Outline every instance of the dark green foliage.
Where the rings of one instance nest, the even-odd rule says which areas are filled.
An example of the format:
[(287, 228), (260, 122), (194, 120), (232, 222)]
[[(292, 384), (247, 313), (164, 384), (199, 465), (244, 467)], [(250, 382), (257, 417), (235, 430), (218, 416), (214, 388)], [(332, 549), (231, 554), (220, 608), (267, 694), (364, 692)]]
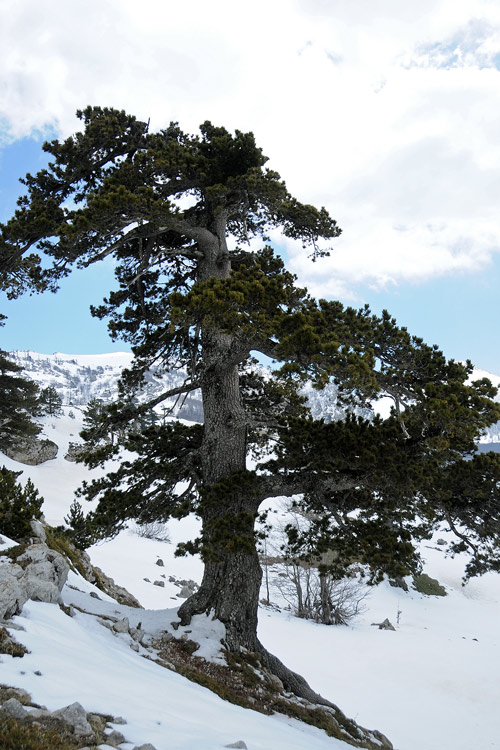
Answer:
[(48, 416), (53, 416), (62, 414), (62, 398), (58, 393), (54, 386), (49, 386), (41, 390), (40, 395), (40, 413), (50, 415)]
[[(313, 558), (330, 551), (334, 573), (340, 575), (354, 560), (370, 566), (372, 580), (419, 571), (420, 562), (414, 546), (445, 521), (459, 537), (451, 552), (466, 548), (473, 554), (469, 574), (500, 568), (500, 455), (474, 456), (481, 432), (500, 418), (500, 406), (492, 400), (496, 391), (486, 379), (471, 384), (472, 365), (446, 361), (442, 353), (398, 326), (389, 314), (344, 308), (339, 302), (312, 299), (266, 243), (272, 229), (301, 241), (316, 259), (330, 250), (320, 242), (333, 240), (341, 231), (325, 210), (302, 204), (290, 194), (278, 174), (266, 168), (266, 159), (251, 133), (230, 132), (205, 121), (196, 135), (185, 134), (175, 122), (157, 133), (122, 111), (90, 106), (79, 114), (83, 130), (64, 141), (44, 145), (53, 160), (47, 169), (26, 177), (27, 197), (20, 199), (16, 215), (0, 228), (0, 262), (3, 286), (12, 298), (26, 288), (52, 287), (74, 265), (83, 267), (113, 255), (118, 285), (92, 313), (109, 321), (110, 335), (130, 341), (135, 355), (133, 366), (123, 375), (117, 404), (90, 404), (83, 433), (88, 445), (82, 457), (90, 468), (102, 464), (124, 447), (130, 452), (115, 471), (83, 488), (81, 495), (100, 502), (84, 523), (76, 506), (71, 521), (87, 539), (117, 533), (130, 518), (145, 522), (198, 513), (204, 525), (200, 538), (184, 545), (187, 551), (200, 550), (211, 573), (207, 581), (218, 582), (222, 573), (211, 570), (219, 562), (253, 555), (256, 537), (253, 527), (261, 501), (270, 496), (297, 495), (313, 522), (306, 537), (292, 530), (289, 543), (294, 555)], [(367, 408), (379, 396), (392, 400), (391, 416), (366, 420), (352, 415), (328, 424), (310, 418), (298, 389), (307, 380), (319, 389), (335, 381), (342, 406)], [(201, 389), (205, 425), (148, 424), (152, 408)], [(184, 372), (184, 383), (140, 405), (134, 399), (152, 364)], [(250, 356), (254, 350), (273, 358), (277, 369), (270, 378), (258, 374)], [(210, 610), (223, 588), (209, 592), (209, 583), (196, 594), (197, 611)], [(242, 248), (252, 238), (261, 238), (263, 247), (256, 253)], [(247, 470), (246, 459), (250, 453), (261, 462), (255, 471)], [(227, 624), (242, 633), (245, 626), (228, 617)], [(255, 639), (240, 643), (255, 651)]]
[(438, 581), (430, 577), (426, 574), (420, 574), (413, 577), (413, 586), (416, 591), (425, 595), (442, 596), (446, 596), (446, 591), (444, 587), (440, 585)]
[(20, 376), (23, 369), (10, 360), (6, 352), (0, 350), (0, 450), (4, 447), (25, 437), (37, 436), (41, 428), (33, 421), (33, 417), (37, 416), (41, 413), (40, 408), (39, 389), (35, 383)]
[[(107, 476), (95, 481), (89, 486), (85, 484), (81, 493), (89, 499), (101, 496), (101, 501), (96, 511), (90, 513), (86, 520), (86, 529), (94, 529), (97, 537), (111, 536), (118, 532), (128, 519), (137, 519), (141, 524), (157, 520), (164, 521), (171, 517), (182, 518), (197, 508), (196, 484), (193, 478), (200, 471), (198, 454), (203, 430), (202, 425), (187, 426), (177, 422), (150, 426), (139, 433), (132, 433), (126, 438), (125, 447), (138, 455), (135, 460), (122, 460), (118, 469)], [(88, 465), (97, 465), (96, 457), (101, 455), (98, 449), (85, 460)], [(176, 482), (187, 482), (184, 491), (176, 493)]]
[(69, 535), (72, 543), (79, 549), (83, 550), (91, 546), (94, 540), (90, 524), (86, 518), (81, 505), (77, 500), (74, 500), (70, 506), (69, 514), (64, 519), (65, 523), (69, 526)]
[(23, 488), (17, 481), (17, 477), (23, 472), (12, 472), (3, 467), (0, 470), (0, 532), (15, 540), (22, 539), (31, 535), (30, 521), (42, 517), (41, 509), (43, 500), (29, 478)]

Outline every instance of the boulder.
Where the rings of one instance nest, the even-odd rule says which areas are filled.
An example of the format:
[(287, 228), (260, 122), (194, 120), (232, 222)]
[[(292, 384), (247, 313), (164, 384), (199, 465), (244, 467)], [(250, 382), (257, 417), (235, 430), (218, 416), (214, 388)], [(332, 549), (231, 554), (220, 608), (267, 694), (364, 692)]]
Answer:
[(18, 557), (15, 563), (5, 556), (0, 557), (0, 619), (7, 619), (20, 613), (25, 602), (30, 599), (44, 602), (55, 603), (59, 601), (59, 596), (68, 574), (69, 566), (63, 556), (43, 543), (31, 545)]
[(11, 443), (3, 448), (3, 452), (11, 459), (27, 465), (38, 465), (52, 459), (56, 458), (58, 451), (58, 445), (49, 439), (39, 439), (35, 437), (27, 437)]
[(372, 623), (372, 626), (378, 626), (379, 629), (383, 630), (387, 630), (396, 631), (396, 629), (389, 620), (387, 617), (383, 622), (379, 623)]
[(30, 523), (31, 529), (34, 536), (38, 538), (41, 542), (45, 543), (47, 541), (45, 529), (42, 523), (38, 520), (32, 519)]
[(116, 729), (112, 729), (109, 733), (106, 731), (106, 742), (111, 745), (115, 747), (125, 742), (125, 738), (123, 734)]
[(72, 727), (76, 735), (93, 735), (93, 730), (87, 719), (87, 715), (83, 707), (80, 703), (76, 702), (72, 704), (57, 710), (53, 712), (53, 716), (60, 719)]
[(69, 570), (69, 565), (65, 558), (58, 552), (48, 547), (44, 544), (35, 544), (27, 547), (24, 553), (17, 558), (17, 563), (23, 567), (28, 577), (36, 578), (53, 583), (60, 592), (66, 581)]
[(92, 571), (91, 576), (88, 580), (92, 582), (98, 582), (100, 587), (110, 596), (120, 604), (136, 608), (142, 608), (140, 602), (128, 591), (123, 587), (117, 584), (112, 578), (108, 576), (98, 567), (91, 567)]
[(24, 575), (24, 572), (21, 567), (15, 564), (10, 564), (5, 559), (0, 559), (0, 620), (8, 619), (20, 613), (24, 604), (28, 598), (25, 588), (21, 582)]
[(21, 703), (15, 698), (11, 698), (4, 702), (0, 709), (0, 716), (19, 719), (23, 719), (27, 717), (28, 713)]
[(64, 459), (70, 462), (76, 462), (84, 451), (84, 446), (82, 443), (78, 443), (70, 442), (68, 446), (67, 452)]
[(112, 628), (115, 632), (120, 633), (128, 633), (129, 629), (129, 621), (127, 617), (124, 618), (120, 620), (119, 620), (113, 624)]

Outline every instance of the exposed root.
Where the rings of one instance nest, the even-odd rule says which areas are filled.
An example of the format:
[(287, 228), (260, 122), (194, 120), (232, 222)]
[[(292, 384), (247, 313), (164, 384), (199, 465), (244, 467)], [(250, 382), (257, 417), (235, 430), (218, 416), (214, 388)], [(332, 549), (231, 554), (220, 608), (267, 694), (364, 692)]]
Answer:
[(393, 746), (385, 736), (378, 732), (365, 729), (346, 717), (339, 708), (313, 691), (304, 678), (285, 667), (278, 658), (268, 652), (259, 644), (259, 650), (253, 653), (242, 648), (238, 653), (224, 651), (227, 666), (210, 662), (196, 655), (197, 643), (184, 638), (176, 639), (162, 638), (156, 645), (161, 665), (176, 671), (191, 680), (208, 688), (229, 702), (267, 714), (281, 713), (322, 729), (329, 735), (358, 748), (369, 750), (391, 750)]

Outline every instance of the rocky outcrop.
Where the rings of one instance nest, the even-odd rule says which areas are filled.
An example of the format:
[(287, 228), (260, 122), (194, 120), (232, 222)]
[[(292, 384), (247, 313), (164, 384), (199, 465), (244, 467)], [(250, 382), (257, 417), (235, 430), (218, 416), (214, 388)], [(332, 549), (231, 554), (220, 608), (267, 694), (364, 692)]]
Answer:
[(2, 448), (3, 452), (11, 459), (27, 465), (38, 465), (52, 459), (56, 458), (58, 451), (58, 446), (52, 441), (48, 439), (39, 439), (35, 437), (27, 437), (20, 440), (13, 442)]
[(136, 608), (142, 608), (142, 606), (138, 600), (128, 591), (123, 587), (117, 584), (112, 578), (108, 576), (99, 568), (90, 564), (90, 558), (84, 553), (88, 558), (91, 570), (88, 580), (95, 584), (120, 604), (130, 606)]
[(67, 452), (64, 457), (67, 461), (71, 462), (75, 462), (83, 455), (84, 451), (84, 445), (81, 443), (70, 442), (68, 446)]
[(121, 747), (125, 743), (132, 750), (157, 750), (152, 744), (147, 743), (139, 746), (126, 742), (126, 738), (122, 732), (116, 729), (114, 725), (126, 725), (125, 719), (104, 714), (88, 713), (80, 703), (76, 702), (52, 712), (33, 703), (29, 694), (18, 688), (0, 686), (0, 717), (14, 719), (27, 725), (31, 724), (38, 729), (46, 726), (60, 734), (62, 739), (71, 737), (71, 748), (76, 746), (82, 750), (90, 750), (90, 746)]
[(25, 602), (29, 600), (57, 603), (60, 599), (60, 593), (68, 575), (69, 565), (63, 556), (42, 543), (26, 546), (20, 545), (0, 554), (0, 619), (7, 619), (20, 613)]

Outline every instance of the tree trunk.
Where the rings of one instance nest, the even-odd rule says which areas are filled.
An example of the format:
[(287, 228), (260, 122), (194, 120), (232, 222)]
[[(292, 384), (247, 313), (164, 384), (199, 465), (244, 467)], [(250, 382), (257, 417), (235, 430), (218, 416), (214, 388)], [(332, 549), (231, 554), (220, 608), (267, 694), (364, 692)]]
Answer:
[[(204, 415), (204, 430), (202, 447), (203, 495), (201, 500), (202, 538), (202, 554), (205, 564), (204, 575), (199, 590), (181, 606), (178, 613), (182, 624), (187, 624), (193, 615), (199, 613), (210, 613), (226, 626), (225, 646), (231, 651), (239, 651), (241, 646), (253, 651), (257, 651), (257, 612), (262, 575), (255, 544), (254, 525), (259, 503), (252, 496), (251, 488), (245, 484), (246, 454), (246, 415), (241, 396), (238, 363), (234, 361), (234, 336), (211, 325), (202, 327), (202, 395)], [(219, 240), (205, 247), (205, 259), (199, 265), (199, 281), (205, 281), (213, 277), (224, 279), (231, 273), (225, 238), (225, 228), (218, 227)]]
[[(232, 514), (230, 509), (220, 508), (218, 515), (214, 514), (210, 520), (204, 519), (204, 535), (214, 530), (213, 546), (208, 550), (202, 582), (197, 592), (180, 607), (178, 614), (182, 624), (188, 624), (192, 615), (199, 613), (207, 613), (224, 624), (226, 629), (224, 645), (229, 651), (238, 652), (242, 646), (252, 652), (260, 650), (257, 638), (257, 613), (262, 573), (253, 539), (253, 516), (250, 523), (246, 512)], [(231, 549), (231, 537), (240, 539), (238, 546), (244, 546), (241, 526), (247, 525), (248, 531), (252, 533), (245, 538), (249, 547), (252, 542), (254, 549), (247, 551)], [(227, 544), (222, 544), (216, 539), (217, 535), (222, 535)], [(210, 545), (210, 539), (205, 544)]]

